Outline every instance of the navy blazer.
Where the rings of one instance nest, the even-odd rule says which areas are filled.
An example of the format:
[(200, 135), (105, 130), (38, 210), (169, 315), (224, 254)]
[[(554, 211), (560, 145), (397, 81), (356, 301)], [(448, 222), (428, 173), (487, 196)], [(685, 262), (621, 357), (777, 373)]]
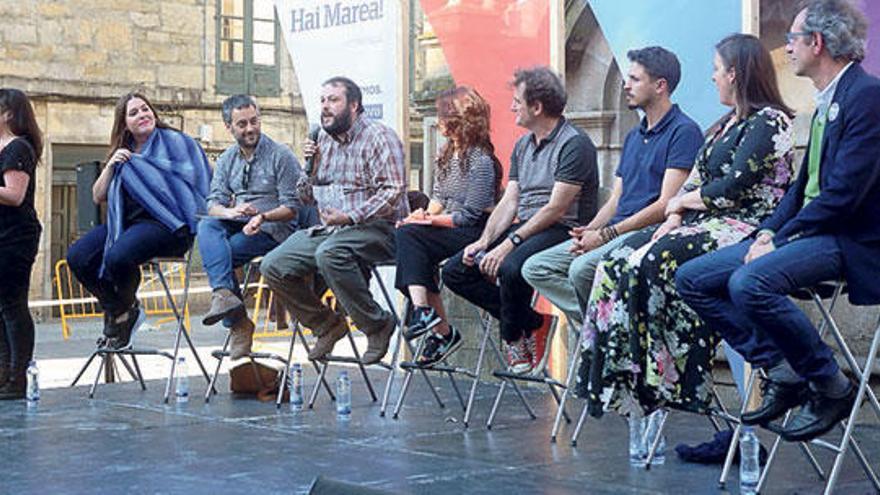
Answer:
[[(839, 109), (835, 119), (827, 121), (823, 136), (820, 171), (820, 194), (803, 208), (804, 192), (808, 179), (808, 156), (804, 157), (797, 180), (783, 198), (774, 213), (759, 226), (758, 230), (769, 229), (775, 232), (774, 245), (780, 247), (800, 238), (821, 235), (832, 235), (837, 238), (844, 256), (844, 275), (848, 284), (850, 302), (854, 304), (880, 304), (880, 79), (866, 73), (859, 64), (852, 64), (839, 80), (831, 105)], [(821, 253), (817, 253), (809, 262), (822, 263)]]

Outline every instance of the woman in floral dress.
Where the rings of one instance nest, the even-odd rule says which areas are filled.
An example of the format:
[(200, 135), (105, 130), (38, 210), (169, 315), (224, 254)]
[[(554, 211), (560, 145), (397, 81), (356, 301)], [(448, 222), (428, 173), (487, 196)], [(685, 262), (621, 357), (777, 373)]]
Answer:
[(718, 339), (699, 320), (695, 313), (676, 295), (675, 273), (679, 265), (700, 255), (738, 242), (749, 235), (763, 218), (771, 214), (788, 187), (792, 174), (791, 110), (781, 100), (770, 55), (754, 36), (737, 34), (729, 36), (716, 45), (714, 80), (722, 103), (734, 108), (708, 132), (706, 142), (697, 157), (693, 173), (679, 196), (668, 203), (666, 222), (634, 234), (619, 248), (608, 254), (597, 270), (585, 318), (583, 351), (577, 386), (578, 395), (588, 400), (591, 415), (599, 417), (606, 409), (637, 417), (665, 406), (700, 412), (705, 410), (711, 399), (711, 364)]

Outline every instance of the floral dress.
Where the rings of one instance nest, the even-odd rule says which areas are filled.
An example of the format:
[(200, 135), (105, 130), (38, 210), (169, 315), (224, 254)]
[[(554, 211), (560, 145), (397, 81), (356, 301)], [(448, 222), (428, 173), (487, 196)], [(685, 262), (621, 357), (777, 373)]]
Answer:
[(711, 131), (697, 156), (693, 174), (682, 189), (686, 192), (698, 189), (708, 211), (690, 211), (684, 214), (682, 225), (654, 242), (650, 239), (659, 226), (652, 226), (635, 233), (608, 254), (598, 266), (585, 317), (582, 356), (577, 383), (577, 394), (588, 400), (590, 414), (599, 417), (606, 410), (639, 415), (667, 406), (698, 412), (705, 411), (711, 400), (711, 366), (718, 337), (702, 324), (695, 313), (678, 297), (675, 286), (675, 272), (681, 264), (708, 252), (737, 243), (749, 235), (764, 218), (770, 215), (784, 194), (792, 178), (793, 143), (790, 118), (783, 112), (767, 107), (728, 127), (721, 125)]

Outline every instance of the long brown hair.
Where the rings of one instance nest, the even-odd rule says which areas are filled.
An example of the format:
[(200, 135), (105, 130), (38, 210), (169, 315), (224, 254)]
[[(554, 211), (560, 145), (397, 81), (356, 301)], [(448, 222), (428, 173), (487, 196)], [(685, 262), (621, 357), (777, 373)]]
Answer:
[[(482, 149), (491, 157), (495, 171), (495, 200), (499, 198), (501, 189), (502, 169), (501, 164), (495, 154), (495, 149), (490, 137), (490, 105), (475, 89), (467, 86), (458, 86), (441, 93), (436, 100), (438, 115), (449, 135), (449, 139), (442, 149), (437, 160), (438, 175), (442, 176), (447, 174), (453, 155), (457, 151), (460, 157), (459, 162), (462, 172), (467, 172), (468, 161), (467, 154), (471, 149)], [(454, 142), (458, 142), (458, 149), (455, 148)]]
[(43, 137), (36, 120), (33, 108), (26, 94), (20, 90), (11, 88), (0, 88), (0, 114), (10, 111), (11, 117), (7, 124), (11, 133), (17, 136), (25, 138), (31, 145), (35, 154), (35, 162), (38, 163), (41, 159), (43, 148)]
[(113, 154), (117, 150), (121, 148), (132, 150), (131, 146), (133, 137), (126, 124), (126, 119), (127, 103), (134, 98), (138, 98), (144, 101), (154, 115), (156, 128), (163, 128), (172, 129), (174, 128), (161, 120), (155, 108), (148, 98), (142, 93), (137, 91), (133, 91), (122, 96), (117, 100), (114, 111), (114, 120), (110, 140), (110, 149), (107, 155), (108, 160)]
[(735, 74), (734, 89), (737, 105), (739, 112), (745, 114), (736, 116), (741, 119), (754, 112), (768, 106), (784, 112), (791, 118), (795, 112), (783, 102), (778, 86), (776, 72), (770, 54), (757, 37), (747, 34), (731, 34), (720, 41), (715, 48), (726, 69), (733, 69)]

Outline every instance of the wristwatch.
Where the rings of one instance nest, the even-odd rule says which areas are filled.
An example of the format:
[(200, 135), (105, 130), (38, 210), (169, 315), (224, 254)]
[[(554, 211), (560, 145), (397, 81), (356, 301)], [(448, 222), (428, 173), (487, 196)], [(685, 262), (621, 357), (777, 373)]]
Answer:
[(515, 232), (510, 232), (512, 233), (508, 234), (508, 239), (513, 243), (514, 247), (518, 247), (523, 243), (523, 239)]

